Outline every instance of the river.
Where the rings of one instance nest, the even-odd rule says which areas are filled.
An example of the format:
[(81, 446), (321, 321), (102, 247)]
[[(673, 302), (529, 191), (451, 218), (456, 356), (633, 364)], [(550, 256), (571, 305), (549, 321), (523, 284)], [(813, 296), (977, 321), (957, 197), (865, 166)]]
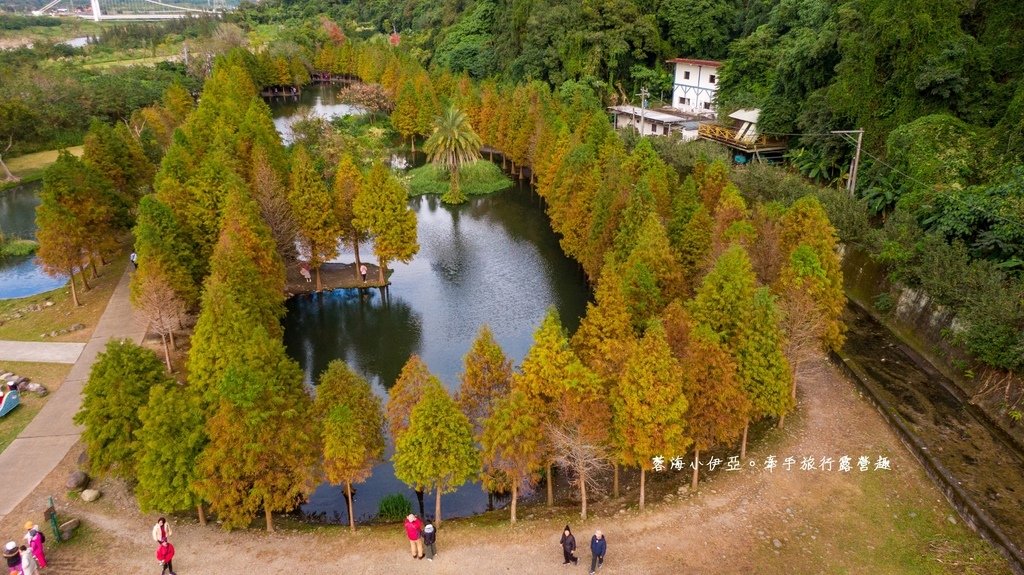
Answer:
[[(30, 256), (0, 261), (0, 299), (8, 299), (26, 297), (58, 288), (66, 283), (66, 277), (54, 278), (46, 274), (38, 265), (35, 256)], [(40, 181), (25, 184), (0, 192), (0, 229), (5, 235), (28, 239), (35, 238), (35, 209), (39, 202), (38, 194), (41, 187)]]
[[(488, 324), (507, 355), (518, 365), (532, 344), (532, 335), (549, 307), (555, 306), (568, 330), (575, 330), (590, 295), (576, 264), (564, 256), (543, 211), (527, 186), (516, 187), (454, 207), (441, 204), (436, 197), (413, 198), (409, 203), (417, 216), (420, 251), (409, 264), (393, 264), (389, 299), (384, 302), (376, 289), (363, 296), (356, 290), (339, 290), (321, 295), (299, 296), (288, 301), (284, 322), (287, 351), (301, 364), (308, 382), (313, 383), (329, 362), (340, 358), (369, 380), (383, 401), (410, 355), (419, 355), (453, 394), (458, 388), (463, 359), (482, 325)], [(354, 501), (356, 520), (366, 520), (376, 514), (382, 496), (401, 492), (415, 505), (415, 493), (395, 478), (390, 462), (375, 466), (371, 479), (358, 486)], [(307, 516), (334, 522), (348, 521), (342, 487), (321, 484), (302, 510)], [(473, 482), (442, 498), (444, 517), (467, 516), (487, 510), (487, 498), (480, 485)], [(303, 91), (302, 100), (312, 103), (324, 100), (322, 92), (333, 88), (312, 86)], [(294, 102), (285, 107), (271, 101), (277, 119), (296, 114)], [(361, 248), (362, 257), (373, 260), (371, 245)], [(343, 253), (337, 261), (352, 262), (351, 254)]]

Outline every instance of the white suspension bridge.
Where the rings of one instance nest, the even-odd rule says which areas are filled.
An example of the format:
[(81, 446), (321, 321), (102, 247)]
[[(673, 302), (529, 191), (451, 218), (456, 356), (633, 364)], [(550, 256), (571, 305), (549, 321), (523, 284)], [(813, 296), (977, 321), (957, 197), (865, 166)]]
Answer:
[(40, 9), (32, 11), (36, 15), (75, 16), (99, 21), (122, 20), (165, 20), (191, 16), (218, 15), (237, 7), (239, 0), (67, 0), (51, 0)]

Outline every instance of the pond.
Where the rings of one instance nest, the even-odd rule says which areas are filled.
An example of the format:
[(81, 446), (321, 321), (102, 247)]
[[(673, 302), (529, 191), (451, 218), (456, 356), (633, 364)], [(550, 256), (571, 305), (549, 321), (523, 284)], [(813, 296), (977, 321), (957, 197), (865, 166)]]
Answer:
[(303, 112), (307, 110), (315, 115), (326, 118), (330, 118), (348, 115), (360, 115), (364, 113), (363, 108), (342, 103), (337, 98), (341, 84), (314, 84), (303, 87), (302, 92), (295, 96), (287, 95), (275, 96), (266, 98), (273, 112), (275, 126), (285, 144), (289, 144), (293, 141), (292, 124), (303, 117)]
[[(35, 256), (0, 260), (0, 299), (8, 299), (26, 297), (58, 288), (66, 283), (66, 278), (54, 278), (46, 274), (38, 265)], [(40, 182), (25, 184), (0, 192), (0, 230), (4, 235), (28, 239), (35, 238), (35, 208), (39, 203)]]
[[(575, 330), (590, 294), (576, 263), (565, 257), (536, 197), (527, 186), (518, 186), (456, 207), (441, 204), (436, 197), (412, 198), (409, 205), (417, 214), (420, 251), (409, 264), (394, 263), (388, 299), (384, 300), (376, 289), (362, 296), (358, 290), (339, 290), (319, 295), (299, 296), (288, 301), (284, 322), (286, 349), (303, 367), (307, 382), (314, 383), (330, 361), (340, 358), (369, 380), (383, 401), (410, 355), (418, 354), (453, 393), (457, 390), (464, 357), (482, 325), (488, 324), (507, 356), (518, 366), (532, 344), (532, 336), (550, 306), (555, 306), (568, 330)], [(416, 508), (415, 493), (395, 478), (389, 461), (375, 467), (371, 479), (355, 487), (354, 510), (358, 522), (374, 517), (381, 497), (402, 492)], [(301, 509), (310, 518), (334, 522), (348, 522), (343, 487), (323, 483)], [(470, 483), (441, 498), (443, 517), (469, 516), (487, 510), (488, 498), (478, 483)], [(374, 262), (371, 244), (360, 247), (362, 257)], [(272, 103), (276, 117), (292, 113)], [(337, 261), (353, 262), (352, 254), (344, 252)], [(432, 510), (432, 494), (426, 494), (428, 513)]]

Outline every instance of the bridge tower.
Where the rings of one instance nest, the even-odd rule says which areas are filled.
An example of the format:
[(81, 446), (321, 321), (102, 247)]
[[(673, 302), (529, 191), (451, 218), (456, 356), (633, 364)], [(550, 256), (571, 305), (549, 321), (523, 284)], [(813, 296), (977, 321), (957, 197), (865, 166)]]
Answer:
[(91, 0), (91, 5), (93, 20), (97, 22), (101, 20), (101, 9), (99, 0)]

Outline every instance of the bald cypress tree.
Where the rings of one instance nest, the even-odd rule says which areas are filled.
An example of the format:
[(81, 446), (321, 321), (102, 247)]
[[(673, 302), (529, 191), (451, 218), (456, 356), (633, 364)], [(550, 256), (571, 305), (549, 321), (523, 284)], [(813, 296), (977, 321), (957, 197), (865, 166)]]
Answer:
[(289, 198), (295, 219), (298, 225), (299, 236), (310, 265), (316, 275), (316, 289), (319, 293), (322, 289), (320, 266), (337, 255), (341, 230), (334, 213), (332, 198), (323, 180), (313, 164), (304, 146), (299, 145), (293, 153)]
[(359, 244), (369, 238), (368, 230), (356, 224), (355, 203), (361, 192), (363, 185), (363, 177), (351, 154), (343, 153), (335, 171), (332, 192), (332, 199), (335, 218), (338, 224), (342, 239), (351, 245), (355, 257), (354, 274), (359, 274), (359, 270), (362, 264), (360, 257)]
[(197, 484), (199, 492), (211, 505), (225, 529), (245, 528), (262, 510), (268, 531), (274, 531), (272, 512), (292, 510), (300, 499), (309, 494), (315, 486), (313, 469), (318, 459), (316, 434), (310, 399), (303, 386), (302, 372), (297, 363), (288, 357), (281, 342), (257, 324), (242, 341), (236, 354), (231, 358), (217, 382), (217, 401), (207, 427), (210, 440), (199, 460), (201, 479)]
[(637, 342), (625, 296), (622, 289), (622, 279), (613, 260), (608, 258), (597, 281), (595, 293), (595, 302), (588, 303), (586, 313), (572, 339), (573, 348), (584, 363), (606, 382), (617, 381), (631, 348)]
[(169, 380), (158, 357), (152, 351), (127, 340), (110, 340), (93, 365), (83, 391), (82, 407), (73, 419), (76, 423), (84, 426), (82, 437), (89, 455), (90, 469), (97, 474), (110, 474), (129, 480), (134, 479), (143, 447), (134, 433), (141, 428), (140, 410), (146, 403), (152, 386), (168, 384)]
[(389, 390), (389, 397), (386, 407), (386, 417), (392, 438), (396, 441), (408, 427), (411, 413), (416, 404), (421, 400), (428, 387), (442, 386), (441, 381), (431, 373), (426, 365), (419, 356), (413, 355), (407, 361), (394, 385)]
[(315, 409), (323, 447), (323, 467), (326, 478), (332, 483), (344, 483), (349, 518), (350, 530), (355, 530), (352, 496), (352, 484), (362, 482), (369, 478), (374, 465), (382, 460), (385, 446), (384, 431), (385, 420), (380, 399), (375, 396), (368, 382), (354, 372), (342, 361), (334, 360), (320, 377), (315, 404)]
[(136, 475), (138, 482), (134, 491), (140, 507), (144, 512), (161, 511), (181, 512), (196, 508), (201, 524), (206, 522), (203, 501), (196, 488), (199, 475), (198, 460), (209, 440), (206, 430), (206, 413), (201, 396), (195, 388), (171, 383), (154, 385), (150, 390), (147, 404), (139, 410), (139, 416), (142, 426), (136, 433), (141, 452)]
[(483, 423), (481, 438), (483, 461), (483, 471), (485, 475), (502, 477), (511, 492), (510, 522), (514, 524), (517, 520), (517, 503), (523, 488), (533, 485), (537, 479), (537, 473), (543, 466), (543, 459), (545, 435), (541, 419), (544, 409), (537, 399), (520, 390), (513, 390), (496, 400), (491, 414)]
[(495, 340), (489, 327), (485, 323), (480, 329), (469, 351), (464, 358), (464, 370), (461, 376), (461, 385), (456, 397), (456, 401), (473, 426), (475, 438), (479, 441), (482, 437), (484, 422), (490, 417), (496, 400), (508, 394), (512, 379), (512, 362), (505, 355), (500, 346)]
[(656, 319), (646, 331), (642, 340), (630, 356), (613, 398), (613, 437), (623, 463), (641, 468), (639, 506), (642, 511), (645, 505), (645, 472), (652, 467), (652, 458), (658, 456), (669, 457), (685, 452), (692, 441), (687, 434), (686, 414), (690, 403), (683, 391), (679, 364), (673, 356), (665, 338), (664, 329)]
[(409, 418), (409, 427), (397, 438), (395, 452), (392, 458), (396, 477), (411, 487), (418, 490), (434, 489), (436, 494), (434, 521), (439, 524), (442, 520), (441, 509), (441, 495), (452, 491), (476, 476), (480, 469), (480, 458), (472, 437), (472, 428), (468, 420), (445, 389), (437, 384), (426, 387), (422, 397), (413, 410)]
[(637, 232), (634, 246), (622, 268), (623, 292), (629, 307), (633, 328), (638, 331), (643, 330), (649, 320), (658, 315), (671, 299), (684, 295), (684, 280), (682, 268), (677, 260), (666, 235), (665, 230), (656, 214), (651, 212)]
[(684, 393), (689, 400), (688, 423), (694, 449), (694, 461), (691, 489), (696, 489), (699, 477), (700, 453), (718, 445), (734, 441), (742, 431), (749, 416), (750, 402), (745, 393), (738, 376), (736, 363), (725, 348), (718, 343), (717, 336), (705, 326), (698, 326), (690, 331), (686, 352), (681, 362)]
[(378, 162), (370, 171), (354, 204), (355, 224), (359, 228), (368, 230), (373, 238), (375, 253), (378, 259), (380, 284), (387, 284), (387, 264), (392, 261), (409, 262), (418, 251), (416, 216), (409, 208), (407, 191), (386, 166)]

